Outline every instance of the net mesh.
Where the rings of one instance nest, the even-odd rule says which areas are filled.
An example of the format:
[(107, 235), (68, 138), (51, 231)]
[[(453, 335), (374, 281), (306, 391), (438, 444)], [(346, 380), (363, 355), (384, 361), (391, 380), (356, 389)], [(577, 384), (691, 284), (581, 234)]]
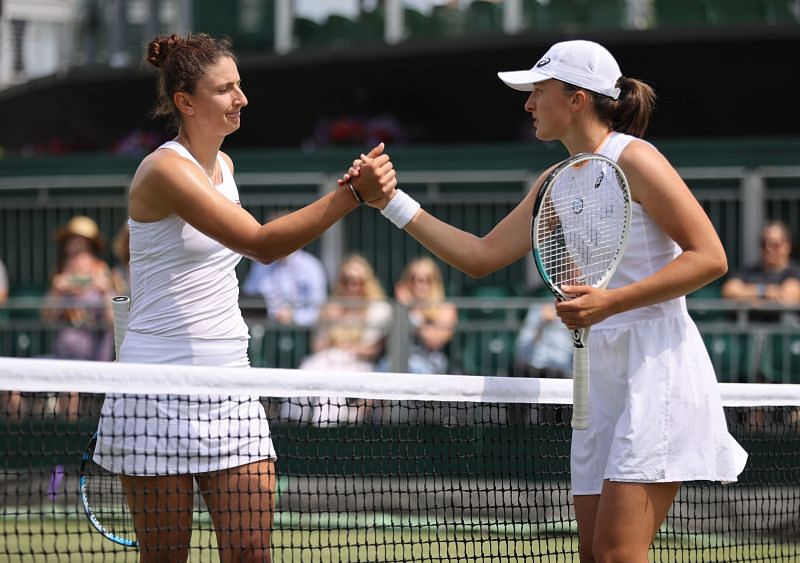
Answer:
[[(570, 381), (437, 375), (322, 373), (295, 370), (235, 369), (10, 359), (0, 359), (0, 561), (138, 561), (141, 549), (157, 550), (169, 560), (216, 561), (239, 557), (275, 561), (577, 561), (577, 532), (569, 491)], [(800, 548), (800, 386), (725, 384), (720, 386), (731, 431), (750, 455), (747, 467), (736, 484), (685, 483), (651, 550), (650, 561), (798, 561)], [(102, 406), (109, 396), (124, 400), (167, 400), (190, 429), (206, 428), (208, 452), (183, 442), (170, 452), (173, 428), (163, 412), (131, 408), (113, 415), (123, 419), (110, 443), (119, 449), (126, 438), (145, 437), (149, 451), (138, 457), (180, 466), (179, 457), (212, 464), (194, 480), (126, 477), (113, 482), (138, 496), (131, 502), (147, 506), (140, 530), (168, 532), (138, 548), (126, 548), (103, 537), (86, 518), (78, 490), (82, 457), (97, 428)], [(275, 476), (260, 465), (229, 480), (229, 471), (218, 471), (224, 457), (215, 438), (262, 439), (242, 432), (240, 421), (203, 426), (201, 413), (220, 408), (259, 419), (262, 407), (278, 457)], [(98, 517), (116, 523), (127, 503), (111, 493), (96, 504)], [(269, 455), (269, 450), (242, 443), (254, 460)], [(64, 409), (63, 396), (78, 396), (77, 410)], [(274, 521), (262, 519), (274, 503)], [(136, 417), (152, 418), (137, 429)], [(274, 495), (264, 494), (264, 486), (275, 489)]]

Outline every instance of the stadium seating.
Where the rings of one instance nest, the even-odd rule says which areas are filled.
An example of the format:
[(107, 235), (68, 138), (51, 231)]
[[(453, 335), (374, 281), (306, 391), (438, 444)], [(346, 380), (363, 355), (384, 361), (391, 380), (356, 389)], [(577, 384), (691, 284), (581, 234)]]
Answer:
[(433, 36), (433, 27), (431, 19), (417, 10), (407, 7), (404, 11), (404, 17), (405, 31), (407, 38), (412, 40), (429, 39)]
[(381, 42), (384, 38), (385, 28), (384, 15), (382, 11), (378, 10), (366, 11), (361, 12), (357, 20), (357, 28), (355, 32), (357, 35), (356, 41), (360, 43), (370, 43)]
[(714, 12), (709, 5), (708, 0), (655, 0), (654, 3), (656, 22), (657, 26), (672, 27), (676, 27), (690, 25), (701, 25), (713, 23), (715, 19)]
[(325, 45), (327, 40), (322, 26), (317, 22), (311, 19), (299, 17), (294, 19), (294, 35), (299, 48), (319, 47)]
[(624, 0), (592, 0), (588, 3), (589, 17), (588, 26), (594, 28), (603, 28), (607, 29), (624, 28), (626, 25), (626, 8)]
[(502, 33), (503, 27), (503, 17), (502, 6), (497, 3), (485, 0), (475, 0), (468, 5), (465, 14), (465, 29), (468, 34), (497, 33)]
[(438, 38), (444, 38), (459, 37), (463, 35), (465, 21), (464, 14), (461, 10), (445, 5), (437, 5), (433, 7), (430, 17), (432, 24), (433, 35)]

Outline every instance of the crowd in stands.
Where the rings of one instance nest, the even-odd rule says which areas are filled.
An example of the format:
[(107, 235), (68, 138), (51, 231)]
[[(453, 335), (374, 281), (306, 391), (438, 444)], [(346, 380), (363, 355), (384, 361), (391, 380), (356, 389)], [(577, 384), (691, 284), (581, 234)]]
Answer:
[[(328, 295), (329, 282), (322, 262), (308, 251), (301, 250), (270, 264), (252, 263), (241, 285), (242, 296), (262, 296), (264, 309), (252, 318), (300, 329), (308, 338), (309, 352), (290, 367), (319, 371), (346, 372), (393, 371), (386, 343), (397, 314), (407, 315), (410, 332), (406, 371), (410, 373), (461, 373), (461, 367), (449, 349), (459, 324), (459, 311), (446, 295), (442, 271), (435, 260), (427, 256), (410, 259), (388, 296), (369, 261), (357, 253), (344, 258)], [(52, 347), (46, 357), (65, 359), (108, 361), (113, 359), (112, 315), (109, 305), (111, 295), (129, 294), (129, 232), (124, 223), (111, 240), (112, 262), (102, 258), (106, 243), (95, 220), (78, 214), (55, 232), (56, 260), (41, 310), (41, 318), (52, 330)], [(800, 326), (795, 310), (800, 304), (800, 265), (792, 256), (791, 228), (781, 221), (768, 221), (761, 230), (760, 261), (728, 276), (718, 291), (722, 297), (748, 305), (749, 322)], [(570, 378), (572, 366), (572, 334), (558, 321), (552, 304), (538, 301), (528, 309), (514, 343), (513, 375), (524, 377)], [(398, 419), (397, 408), (378, 402), (343, 398), (285, 399), (275, 411), (281, 418), (324, 426), (340, 422), (391, 421)], [(772, 381), (770, 367), (765, 365), (767, 340), (754, 337), (755, 349), (747, 357), (757, 381)], [(76, 392), (57, 397), (53, 404), (54, 414), (70, 419), (78, 417), (81, 403)], [(3, 401), (8, 417), (22, 416), (33, 407), (18, 393), (5, 392)], [(7, 267), (0, 260), (0, 305), (5, 304), (10, 293)], [(531, 296), (546, 299), (550, 294), (538, 291)]]

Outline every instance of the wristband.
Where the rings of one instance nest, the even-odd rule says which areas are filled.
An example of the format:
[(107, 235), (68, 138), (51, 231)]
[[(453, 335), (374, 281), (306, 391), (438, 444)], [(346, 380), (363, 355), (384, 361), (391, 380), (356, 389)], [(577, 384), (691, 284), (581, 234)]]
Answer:
[(400, 189), (396, 189), (396, 193), (381, 212), (383, 216), (390, 220), (398, 228), (403, 229), (414, 217), (421, 207), (419, 203)]
[(356, 199), (359, 205), (364, 205), (365, 201), (364, 200), (354, 186), (350, 183), (347, 184), (350, 190)]

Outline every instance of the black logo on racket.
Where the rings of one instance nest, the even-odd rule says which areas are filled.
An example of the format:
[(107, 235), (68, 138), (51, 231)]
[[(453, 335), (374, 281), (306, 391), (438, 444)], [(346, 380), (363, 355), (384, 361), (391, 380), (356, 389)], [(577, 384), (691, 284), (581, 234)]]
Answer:
[(539, 68), (545, 66), (551, 62), (551, 59), (549, 58), (543, 58), (534, 66), (537, 68)]
[(605, 176), (605, 171), (601, 171), (594, 185), (594, 188), (597, 189), (599, 188), (603, 181)]

